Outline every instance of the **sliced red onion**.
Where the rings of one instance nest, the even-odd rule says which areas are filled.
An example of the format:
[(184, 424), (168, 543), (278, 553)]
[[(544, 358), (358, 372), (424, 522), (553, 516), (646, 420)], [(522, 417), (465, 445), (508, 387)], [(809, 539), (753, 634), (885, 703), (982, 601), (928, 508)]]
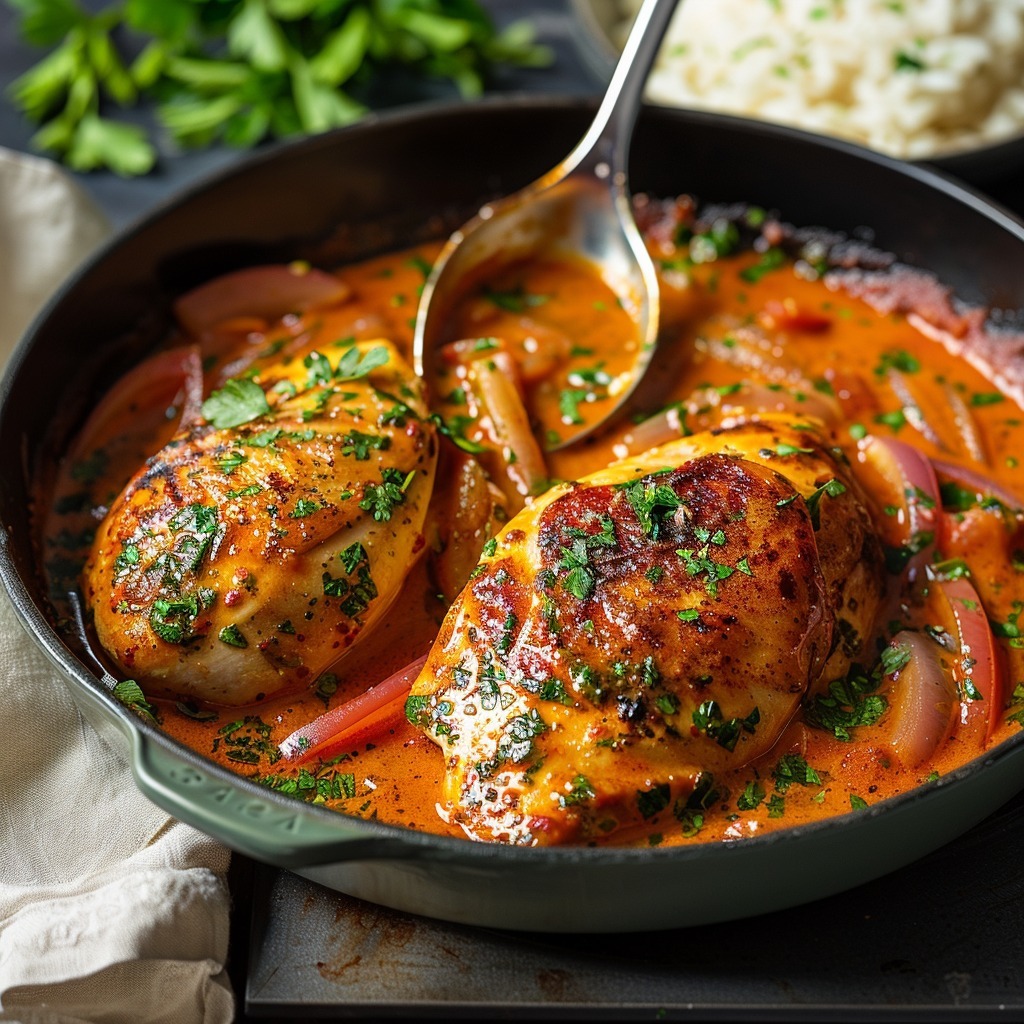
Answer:
[(985, 740), (990, 738), (1000, 717), (1004, 690), (1002, 665), (988, 618), (977, 591), (968, 579), (961, 577), (955, 579), (937, 581), (938, 590), (946, 599), (958, 633), (959, 653), (958, 676), (962, 682), (958, 730), (977, 735)]
[(190, 345), (157, 352), (128, 371), (106, 392), (81, 429), (75, 441), (74, 452), (80, 454), (93, 451), (105, 443), (105, 437), (114, 426), (118, 434), (126, 433), (143, 413), (151, 413), (163, 418), (170, 409), (176, 410), (179, 427), (198, 417), (203, 397), (203, 378), (201, 357), (197, 346)]
[(298, 313), (339, 303), (350, 295), (350, 288), (335, 276), (300, 263), (286, 265), (270, 265), (247, 268), (221, 276), (190, 291), (176, 301), (173, 312), (184, 330), (192, 336), (197, 336), (237, 317), (259, 317), (266, 321), (276, 320), (290, 313)]
[(910, 768), (926, 762), (950, 733), (958, 705), (955, 685), (941, 658), (941, 648), (932, 640), (920, 633), (902, 630), (890, 641), (893, 648), (906, 650), (910, 654), (905, 664), (891, 675), (892, 684), (888, 692), (889, 706), (887, 717), (891, 745), (903, 763)]
[(291, 734), (278, 745), (283, 757), (290, 761), (299, 761), (314, 755), (339, 739), (374, 713), (406, 697), (413, 683), (426, 661), (426, 656), (418, 659), (358, 696), (316, 718)]
[(905, 572), (910, 580), (922, 578), (924, 567), (933, 560), (936, 543), (942, 541), (938, 534), (942, 526), (941, 503), (938, 482), (932, 462), (912, 446), (892, 438), (869, 435), (860, 444), (861, 453), (883, 477), (889, 481), (900, 496), (902, 508), (903, 545), (911, 545), (913, 550), (906, 563)]
[(624, 451), (629, 454), (636, 454), (678, 439), (685, 434), (683, 418), (686, 414), (685, 407), (680, 403), (669, 406), (638, 424), (623, 437)]

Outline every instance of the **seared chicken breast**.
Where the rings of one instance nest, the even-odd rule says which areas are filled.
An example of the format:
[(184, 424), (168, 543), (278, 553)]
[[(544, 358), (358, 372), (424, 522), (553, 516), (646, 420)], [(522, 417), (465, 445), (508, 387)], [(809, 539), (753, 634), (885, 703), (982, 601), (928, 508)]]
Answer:
[(859, 489), (845, 462), (812, 424), (792, 425), (792, 416), (769, 416), (679, 440), (550, 491), (512, 519), (489, 545), (475, 575), (451, 609), (408, 701), (407, 712), (446, 754), (445, 813), (474, 838), (522, 845), (584, 841), (682, 810), (709, 791), (714, 775), (764, 754), (777, 742), (807, 691), (843, 674), (870, 635), (883, 591), (884, 561)]
[(148, 694), (240, 705), (307, 684), (341, 657), (387, 610), (423, 546), (423, 524), (434, 476), (436, 444), (418, 380), (390, 342), (370, 340), (323, 352), (308, 351), (260, 368), (255, 375), (231, 380), (207, 398), (198, 417), (142, 467), (115, 501), (98, 532), (83, 574), (84, 590), (100, 642), (122, 673), (136, 679)]

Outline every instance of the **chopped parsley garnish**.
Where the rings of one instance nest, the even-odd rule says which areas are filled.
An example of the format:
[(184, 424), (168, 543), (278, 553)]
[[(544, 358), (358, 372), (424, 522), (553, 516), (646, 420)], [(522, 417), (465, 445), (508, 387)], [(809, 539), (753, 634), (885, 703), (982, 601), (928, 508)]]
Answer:
[(935, 539), (934, 531), (917, 531), (906, 542), (896, 547), (885, 545), (883, 550), (886, 566), (889, 572), (894, 575), (900, 575), (912, 557), (931, 545)]
[(130, 571), (135, 566), (139, 564), (141, 558), (140, 551), (137, 545), (129, 542), (125, 542), (122, 547), (121, 551), (114, 560), (115, 575), (119, 576)]
[(429, 723), (430, 695), (414, 695), (407, 697), (404, 707), (405, 717), (410, 724), (424, 729)]
[(1011, 707), (1015, 709), (1007, 716), (1006, 721), (1015, 723), (1024, 728), (1024, 683), (1017, 683), (1011, 696)]
[(773, 449), (764, 449), (766, 453), (772, 454), (783, 457), (791, 456), (801, 454), (814, 454), (814, 448), (800, 447), (785, 442), (779, 444)]
[(879, 664), (881, 672), (886, 675), (893, 674), (906, 667), (910, 660), (911, 654), (909, 645), (888, 645), (881, 651)]
[(114, 685), (111, 692), (116, 699), (125, 706), (154, 722), (159, 721), (157, 708), (147, 701), (143, 692), (135, 680), (128, 679), (120, 681)]
[(363, 353), (358, 347), (353, 347), (344, 352), (338, 362), (335, 372), (335, 379), (341, 381), (353, 380), (367, 376), (374, 370), (386, 364), (390, 359), (387, 347), (377, 346)]
[(783, 249), (771, 247), (763, 253), (757, 263), (740, 271), (739, 275), (741, 279), (749, 283), (756, 283), (767, 274), (783, 266), (787, 260)]
[(312, 351), (303, 358), (303, 364), (307, 369), (306, 387), (310, 387), (331, 382), (334, 372), (328, 358), (318, 351)]
[(694, 234), (689, 238), (689, 259), (696, 264), (710, 262), (733, 253), (740, 245), (740, 234), (736, 225), (724, 217), (715, 220), (706, 232)]
[(563, 587), (578, 600), (586, 600), (593, 592), (596, 581), (596, 575), (590, 563), (590, 552), (595, 548), (617, 546), (613, 519), (606, 515), (601, 517), (599, 521), (600, 530), (595, 533), (588, 533), (577, 528), (570, 528), (568, 532), (571, 542), (570, 547), (562, 546), (558, 568), (566, 570), (566, 574), (561, 580)]
[(365, 461), (369, 459), (370, 449), (384, 451), (390, 447), (391, 439), (385, 435), (366, 434), (355, 429), (345, 435), (344, 442), (341, 452), (343, 456), (353, 456), (358, 461)]
[(759, 708), (755, 706), (745, 718), (732, 718), (725, 721), (720, 707), (716, 701), (710, 700), (702, 703), (692, 714), (692, 722), (697, 731), (716, 741), (721, 746), (730, 752), (734, 751), (742, 731), (753, 734), (760, 720)]
[(874, 369), (875, 376), (884, 377), (889, 370), (893, 369), (907, 373), (915, 373), (920, 371), (921, 367), (920, 361), (910, 353), (905, 350), (889, 350), (882, 353), (879, 362)]
[(736, 805), (738, 810), (747, 811), (756, 809), (762, 802), (766, 795), (765, 788), (759, 780), (752, 780), (746, 784), (744, 790), (737, 799)]
[(733, 575), (735, 568), (726, 564), (715, 561), (710, 555), (710, 543), (724, 543), (724, 536), (721, 542), (710, 541), (698, 549), (687, 548), (677, 550), (676, 554), (683, 560), (686, 572), (690, 577), (704, 576), (705, 589), (711, 597), (717, 598), (719, 590), (719, 583)]
[(241, 378), (233, 378), (226, 381), (221, 389), (213, 392), (202, 404), (202, 414), (216, 429), (228, 429), (248, 423), (270, 412), (270, 408), (262, 388), (252, 380)]
[(939, 488), (942, 505), (944, 510), (962, 512), (975, 507), (979, 507), (986, 510), (1000, 510), (1006, 512), (1010, 512), (1002, 501), (990, 495), (984, 495), (971, 488), (964, 488), (952, 481), (943, 481)]
[(668, 716), (677, 714), (679, 710), (680, 704), (678, 697), (671, 693), (661, 693), (656, 696), (654, 701), (655, 705), (662, 714)]
[(271, 765), (280, 759), (281, 753), (277, 746), (271, 742), (271, 728), (258, 716), (247, 716), (229, 723), (219, 729), (215, 747), (221, 743), (227, 748), (226, 757), (234, 762), (256, 765), (265, 757)]
[(666, 518), (684, 505), (683, 501), (669, 485), (656, 483), (647, 479), (620, 486), (624, 487), (626, 496), (636, 515), (644, 532), (654, 540), (658, 539)]
[(904, 50), (897, 50), (893, 56), (893, 68), (898, 72), (920, 72), (926, 70), (926, 64), (918, 57)]
[(876, 692), (883, 678), (898, 672), (908, 665), (911, 657), (910, 646), (903, 644), (891, 644), (882, 649), (879, 660), (870, 674), (858, 665), (852, 665), (846, 676), (830, 682), (827, 695), (817, 694), (807, 708), (806, 716), (809, 724), (831, 731), (837, 739), (846, 742), (852, 739), (851, 730), (860, 726), (870, 726), (878, 721), (888, 706), (887, 697)]
[(874, 422), (890, 427), (894, 433), (898, 432), (907, 422), (906, 416), (902, 409), (889, 412), (885, 412), (875, 415)]
[(298, 499), (294, 508), (289, 514), (291, 518), (304, 518), (320, 510), (324, 507), (319, 501), (302, 497)]
[(246, 648), (248, 645), (248, 641), (237, 625), (231, 624), (221, 629), (218, 635), (218, 639), (224, 644), (238, 648)]
[(636, 795), (636, 805), (643, 819), (649, 819), (663, 810), (668, 806), (670, 799), (670, 788), (668, 784), (659, 784), (648, 790), (637, 790)]
[(812, 526), (816, 531), (820, 526), (820, 505), (822, 497), (826, 495), (831, 498), (835, 498), (846, 492), (847, 488), (840, 480), (833, 478), (819, 487), (804, 500), (811, 518)]
[(571, 780), (568, 792), (558, 794), (559, 807), (563, 808), (592, 800), (596, 794), (591, 782), (584, 775), (577, 775)]
[(342, 598), (340, 605), (342, 612), (350, 617), (355, 618), (367, 609), (372, 601), (378, 596), (378, 591), (370, 572), (369, 556), (361, 543), (354, 543), (346, 548), (338, 555), (347, 576), (332, 577), (326, 570), (322, 575), (323, 589), (325, 596)]
[(1011, 606), (1011, 610), (1003, 622), (995, 622), (990, 619), (990, 625), (994, 634), (999, 637), (1008, 639), (1011, 647), (1019, 649), (1024, 647), (1024, 634), (1019, 624), (1020, 613), (1024, 610), (1024, 601), (1014, 600)]
[(534, 750), (534, 739), (546, 730), (547, 726), (536, 709), (531, 709), (528, 713), (514, 716), (507, 721), (497, 747), (494, 758), (476, 765), (481, 778), (491, 778), (505, 763), (521, 764), (529, 758)]
[(571, 425), (582, 425), (585, 421), (579, 410), (579, 406), (582, 402), (594, 400), (592, 391), (584, 389), (563, 389), (559, 395), (559, 409), (562, 422)]
[(192, 626), (200, 610), (200, 604), (196, 595), (188, 595), (176, 600), (161, 598), (155, 599), (151, 607), (149, 621), (152, 629), (160, 639), (168, 643), (177, 644), (187, 643), (194, 638)]
[(522, 284), (513, 288), (501, 291), (486, 287), (482, 290), (485, 298), (499, 308), (508, 312), (521, 313), (527, 310), (544, 304), (549, 300), (549, 296), (527, 292)]
[(472, 426), (476, 421), (473, 417), (464, 415), (454, 416), (446, 420), (437, 413), (433, 413), (428, 417), (442, 436), (446, 437), (462, 450), (471, 454), (478, 454), (487, 450), (485, 445), (471, 440), (464, 435), (467, 427)]
[(382, 480), (379, 485), (370, 484), (366, 487), (363, 498), (359, 503), (360, 509), (371, 512), (375, 521), (389, 521), (395, 508), (405, 502), (406, 492), (415, 478), (416, 471), (412, 470), (405, 474), (401, 471), (392, 467), (382, 469), (381, 476)]
[(357, 796), (356, 778), (353, 773), (339, 771), (336, 766), (338, 758), (320, 765), (314, 772), (301, 766), (295, 775), (270, 774), (253, 776), (254, 781), (279, 793), (313, 804), (323, 804), (330, 800), (348, 799)]
[(263, 486), (254, 483), (243, 488), (228, 490), (225, 495), (228, 499), (233, 499), (241, 497), (254, 496), (262, 492)]
[(803, 756), (793, 753), (787, 753), (779, 761), (772, 772), (776, 790), (781, 793), (786, 792), (792, 784), (798, 784), (804, 786), (821, 785), (821, 779), (816, 770), (810, 766)]
[(502, 629), (502, 633), (495, 647), (496, 652), (500, 655), (507, 655), (512, 645), (516, 626), (518, 622), (516, 615), (510, 611), (506, 616)]
[(325, 707), (329, 706), (330, 699), (337, 691), (339, 684), (338, 676), (331, 672), (325, 672), (318, 678), (314, 692), (317, 697), (323, 701)]
[(971, 406), (980, 407), (1001, 403), (1005, 400), (1005, 396), (999, 392), (976, 392), (971, 395), (970, 400)]
[(230, 475), (248, 461), (248, 456), (241, 451), (231, 450), (218, 460), (218, 464), (222, 472), (226, 475)]

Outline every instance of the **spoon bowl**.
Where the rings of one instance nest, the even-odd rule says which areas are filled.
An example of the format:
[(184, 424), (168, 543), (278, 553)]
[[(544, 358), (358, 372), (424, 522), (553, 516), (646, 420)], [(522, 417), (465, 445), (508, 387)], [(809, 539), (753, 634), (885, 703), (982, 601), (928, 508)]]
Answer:
[(597, 114), (582, 139), (563, 161), (524, 189), (486, 205), (447, 240), (424, 286), (417, 311), (413, 355), (415, 371), (431, 384), (438, 347), (448, 339), (442, 336), (453, 307), (474, 288), (510, 265), (541, 256), (589, 263), (612, 290), (636, 327), (632, 336), (623, 339), (623, 348), (632, 355), (633, 368), (626, 385), (618, 390), (607, 413), (550, 445), (551, 450), (574, 444), (625, 411), (655, 353), (658, 338), (660, 303), (657, 273), (633, 218), (627, 173), (629, 142), (642, 99), (643, 87), (678, 0), (646, 0), (637, 17)]

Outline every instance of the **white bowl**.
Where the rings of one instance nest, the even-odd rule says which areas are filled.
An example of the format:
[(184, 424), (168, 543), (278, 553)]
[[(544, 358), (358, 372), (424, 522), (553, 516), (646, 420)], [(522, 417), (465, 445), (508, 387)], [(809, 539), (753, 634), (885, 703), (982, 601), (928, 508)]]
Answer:
[[(978, 184), (986, 184), (1008, 176), (1024, 167), (1024, 129), (1018, 134), (974, 147), (945, 150), (914, 158), (910, 162), (925, 163)], [(570, 9), (583, 31), (577, 40), (581, 55), (593, 72), (603, 81), (609, 77), (619, 55), (620, 37), (624, 35), (622, 5), (618, 0), (570, 0)], [(662, 93), (651, 102), (682, 107), (690, 106), (682, 97), (675, 103), (670, 102)], [(814, 126), (793, 121), (791, 126), (815, 132)], [(724, 112), (748, 116), (758, 116), (748, 111), (731, 110)]]

